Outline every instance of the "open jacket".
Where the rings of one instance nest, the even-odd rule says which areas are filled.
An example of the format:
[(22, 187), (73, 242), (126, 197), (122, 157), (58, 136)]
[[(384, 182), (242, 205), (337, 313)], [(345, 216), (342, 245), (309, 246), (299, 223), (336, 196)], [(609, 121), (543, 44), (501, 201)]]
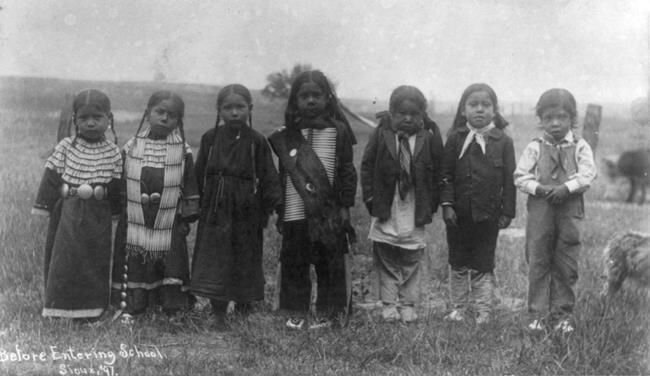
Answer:
[[(361, 175), (363, 198), (370, 210), (372, 216), (384, 220), (391, 217), (391, 207), (395, 194), (396, 185), (400, 175), (400, 166), (396, 135), (389, 125), (381, 125), (372, 133), (365, 149), (361, 165)], [(436, 210), (439, 203), (439, 183), (441, 160), (443, 147), (440, 130), (436, 127), (429, 130), (421, 128), (416, 134), (415, 146), (412, 152), (412, 169), (414, 176), (415, 202), (415, 226), (423, 226), (432, 222), (432, 217)]]
[(468, 150), (461, 159), (457, 158), (470, 131), (466, 126), (451, 132), (445, 145), (442, 168), (442, 186), (441, 201), (442, 205), (452, 205), (458, 216), (470, 217), (476, 222), (488, 220), (497, 220), (502, 215), (515, 218), (516, 192), (513, 180), (513, 173), (515, 169), (515, 159), (513, 141), (503, 130), (496, 128), (489, 130), (486, 134), (486, 153), (479, 158)]
[[(354, 136), (344, 124), (335, 120), (331, 120), (335, 126), (337, 131), (336, 142), (336, 159), (335, 172), (332, 187), (335, 197), (336, 204), (340, 207), (348, 208), (354, 206), (357, 183), (357, 173), (353, 163), (353, 144), (355, 140)], [(287, 138), (289, 148), (296, 148), (290, 140), (294, 137), (302, 137), (299, 130), (284, 127), (275, 131), (269, 138), (270, 144), (277, 155), (277, 151), (274, 140), (278, 138)], [(281, 162), (279, 162), (279, 174), (282, 187), (282, 192), (286, 192), (286, 185), (287, 171)], [(284, 215), (283, 205), (277, 209), (279, 221), (282, 221)]]

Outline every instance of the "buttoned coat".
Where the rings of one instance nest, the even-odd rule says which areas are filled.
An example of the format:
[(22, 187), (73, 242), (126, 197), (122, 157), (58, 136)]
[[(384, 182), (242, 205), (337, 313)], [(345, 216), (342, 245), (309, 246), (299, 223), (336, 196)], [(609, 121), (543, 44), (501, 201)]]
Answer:
[[(364, 202), (373, 204), (369, 205), (371, 215), (383, 221), (391, 217), (391, 208), (395, 194), (396, 185), (400, 175), (400, 165), (395, 132), (387, 125), (381, 125), (371, 135), (364, 152), (361, 167), (361, 177)], [(414, 175), (415, 203), (415, 226), (423, 226), (431, 222), (433, 214), (438, 208), (440, 195), (439, 182), (442, 153), (442, 138), (438, 128), (435, 126), (430, 129), (420, 129), (416, 134), (415, 145), (412, 154), (412, 171)]]
[(485, 134), (486, 142), (485, 154), (471, 152), (471, 144), (461, 159), (458, 158), (470, 129), (466, 126), (451, 132), (445, 145), (442, 166), (442, 181), (441, 204), (446, 205), (452, 205), (458, 216), (470, 217), (476, 222), (489, 220), (496, 221), (502, 215), (513, 218), (515, 216), (516, 192), (513, 179), (513, 174), (516, 164), (512, 138), (499, 128), (492, 128)]

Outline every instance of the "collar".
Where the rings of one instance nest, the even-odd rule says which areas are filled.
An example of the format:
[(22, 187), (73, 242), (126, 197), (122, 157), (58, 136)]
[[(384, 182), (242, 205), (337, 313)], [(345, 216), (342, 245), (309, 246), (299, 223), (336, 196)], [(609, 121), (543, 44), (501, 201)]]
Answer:
[[(482, 129), (490, 128), (485, 131), (483, 135), (493, 139), (500, 139), (504, 134), (503, 130), (498, 128), (492, 123), (491, 124)], [(469, 133), (470, 129), (467, 123), (466, 125), (462, 127), (457, 129), (457, 132), (462, 133)]]
[(476, 128), (471, 125), (472, 124), (466, 123), (467, 128), (472, 132), (482, 135), (487, 134), (490, 130), (495, 128), (495, 126), (493, 122), (482, 128)]
[(553, 144), (556, 144), (573, 143), (575, 138), (573, 133), (572, 130), (569, 130), (563, 139), (558, 142), (550, 135), (544, 131), (543, 138), (546, 142)]

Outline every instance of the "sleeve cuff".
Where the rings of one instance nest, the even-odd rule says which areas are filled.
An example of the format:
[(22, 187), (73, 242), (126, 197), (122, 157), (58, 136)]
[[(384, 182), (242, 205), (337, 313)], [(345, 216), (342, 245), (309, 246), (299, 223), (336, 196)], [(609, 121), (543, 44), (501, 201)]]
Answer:
[(44, 209), (34, 207), (33, 209), (32, 207), (31, 214), (33, 215), (46, 216), (46, 217), (50, 215), (50, 212)]
[(579, 182), (575, 179), (571, 180), (570, 180), (564, 183), (568, 189), (571, 194), (581, 188)]
[(529, 183), (528, 181), (527, 188), (528, 194), (535, 195), (536, 193), (537, 188), (540, 186), (540, 183), (536, 181), (530, 181)]

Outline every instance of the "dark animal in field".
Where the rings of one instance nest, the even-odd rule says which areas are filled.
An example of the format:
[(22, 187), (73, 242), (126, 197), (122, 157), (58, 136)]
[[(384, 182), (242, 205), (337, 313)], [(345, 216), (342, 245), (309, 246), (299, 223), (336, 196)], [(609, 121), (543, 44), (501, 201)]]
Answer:
[(621, 154), (617, 161), (607, 158), (603, 160), (606, 170), (608, 176), (613, 179), (620, 177), (624, 177), (628, 179), (630, 184), (630, 191), (626, 200), (628, 202), (633, 202), (638, 190), (640, 190), (641, 196), (638, 203), (642, 205), (645, 201), (647, 185), (650, 185), (650, 149), (638, 149), (625, 152)]
[(606, 280), (602, 290), (601, 295), (610, 297), (620, 290), (626, 280), (633, 288), (650, 291), (650, 234), (641, 233), (641, 232), (628, 231), (616, 234), (611, 238), (604, 250), (604, 254), (605, 268), (604, 273)]

